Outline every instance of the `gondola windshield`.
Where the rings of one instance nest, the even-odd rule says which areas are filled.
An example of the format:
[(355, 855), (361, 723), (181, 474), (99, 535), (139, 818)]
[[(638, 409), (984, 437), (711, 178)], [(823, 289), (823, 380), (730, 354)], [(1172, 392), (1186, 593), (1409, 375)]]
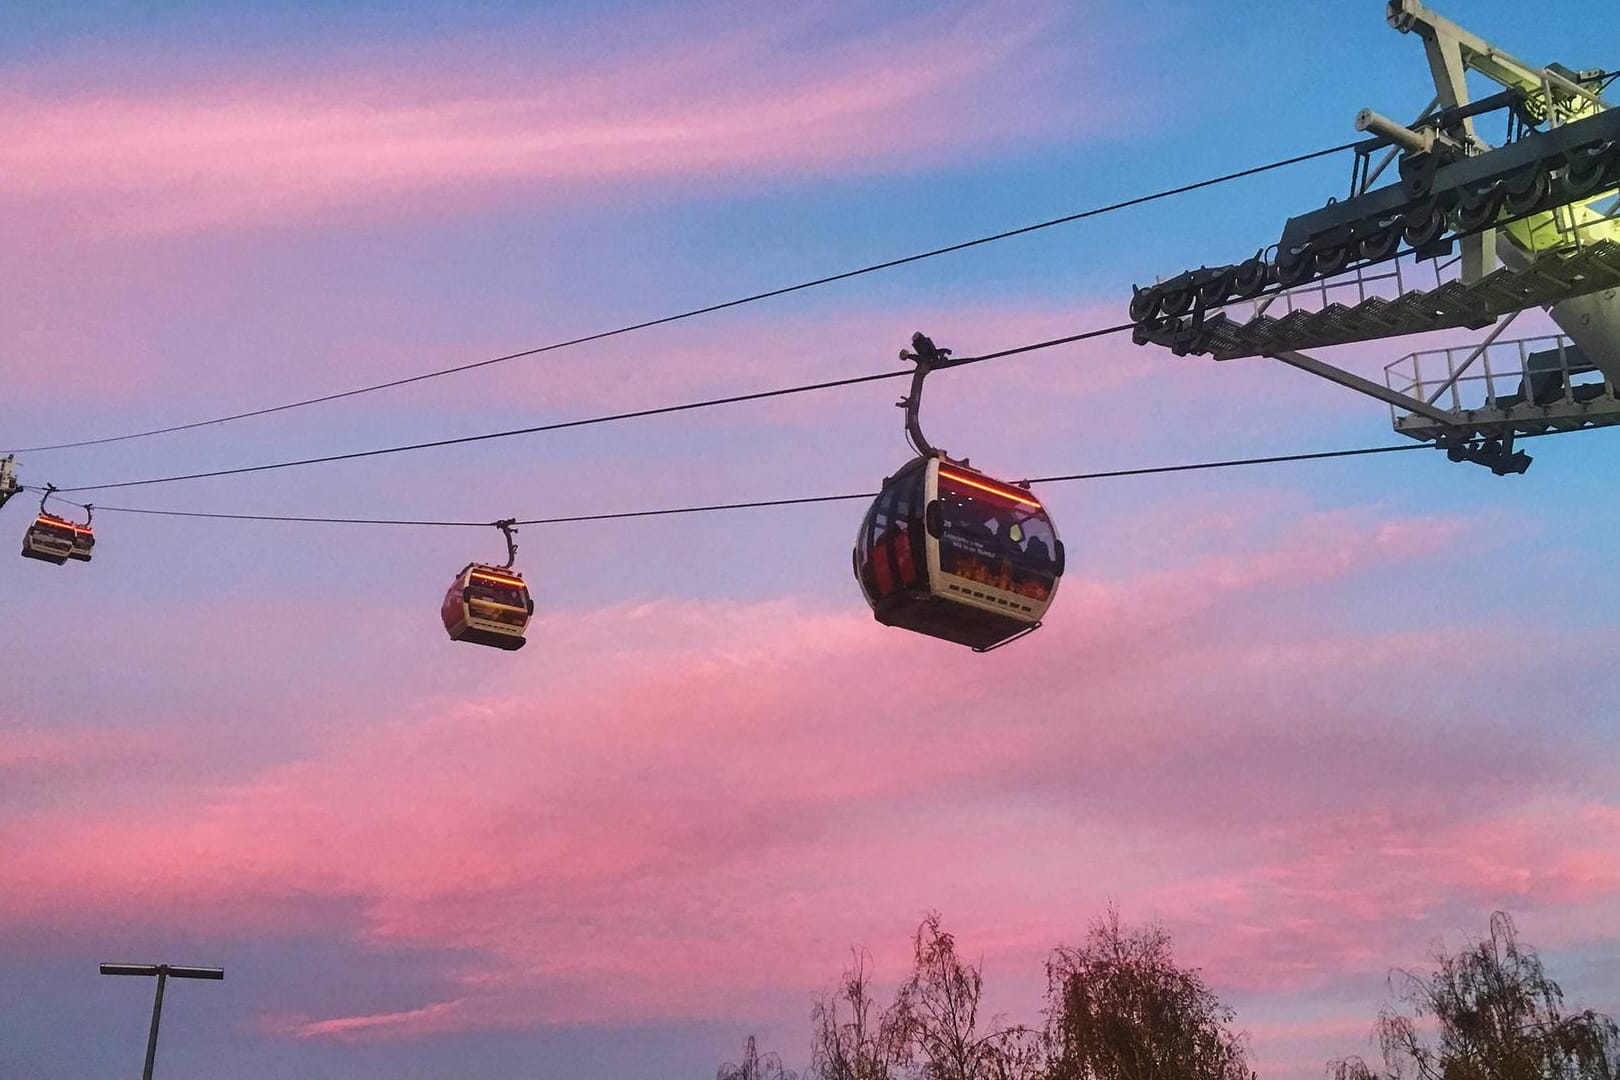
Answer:
[(939, 554), (941, 572), (1043, 602), (1050, 597), (1058, 575), (1055, 559), (1056, 537), (1050, 520), (1040, 503), (1026, 491), (942, 464), (938, 471), (938, 491), (942, 515)]
[(526, 624), (532, 602), (525, 584), (520, 580), (490, 571), (474, 569), (470, 573), (465, 592), (465, 598), (471, 613), (478, 618), (518, 625)]

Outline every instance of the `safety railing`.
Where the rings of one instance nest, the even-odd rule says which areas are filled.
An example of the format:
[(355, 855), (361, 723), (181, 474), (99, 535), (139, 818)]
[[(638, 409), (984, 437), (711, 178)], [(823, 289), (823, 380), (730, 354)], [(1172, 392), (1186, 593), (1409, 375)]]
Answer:
[[(1541, 407), (1586, 404), (1600, 397), (1616, 399), (1616, 387), (1562, 335), (1500, 341), (1488, 338), (1479, 344), (1414, 352), (1385, 366), (1385, 382), (1389, 389), (1454, 412), (1484, 409), (1505, 412), (1527, 404)], [(1392, 405), (1392, 420), (1398, 425), (1413, 413)]]

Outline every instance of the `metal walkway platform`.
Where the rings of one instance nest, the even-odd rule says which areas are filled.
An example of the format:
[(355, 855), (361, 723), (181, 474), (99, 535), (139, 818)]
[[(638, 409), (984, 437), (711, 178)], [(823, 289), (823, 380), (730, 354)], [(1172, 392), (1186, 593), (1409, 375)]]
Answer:
[(1410, 398), (1443, 407), (1450, 417), (1446, 422), (1392, 404), (1392, 420), (1395, 431), (1420, 440), (1538, 435), (1620, 424), (1620, 396), (1615, 385), (1566, 337), (1559, 335), (1429, 350), (1409, 354), (1384, 368), (1387, 387)]
[(1199, 326), (1197, 316), (1185, 316), (1138, 327), (1134, 336), (1138, 344), (1161, 344), (1180, 355), (1205, 354), (1224, 360), (1351, 343), (1459, 327), (1482, 328), (1506, 314), (1620, 286), (1620, 244), (1601, 239), (1575, 251), (1546, 254), (1521, 271), (1502, 267), (1471, 286), (1454, 280), (1432, 290), (1407, 292), (1394, 300), (1371, 296), (1351, 306), (1332, 302), (1319, 311), (1295, 310), (1280, 318), (1260, 315), (1240, 324), (1222, 313), (1205, 317)]

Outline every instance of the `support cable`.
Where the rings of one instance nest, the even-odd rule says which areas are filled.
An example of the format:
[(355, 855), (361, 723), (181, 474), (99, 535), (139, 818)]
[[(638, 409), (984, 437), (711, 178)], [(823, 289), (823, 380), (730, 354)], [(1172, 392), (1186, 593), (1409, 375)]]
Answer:
[[(254, 473), (367, 458), (541, 433), (741, 403), (910, 376), (911, 370), (897, 370), (718, 398), (493, 432), (316, 457), (162, 477), (59, 488), (63, 493), (123, 488)], [(952, 361), (954, 367), (1002, 358), (1119, 333), (1132, 329), (1134, 324), (1126, 323)]]
[(1357, 140), (1143, 195), (1029, 225), (709, 305), (482, 360), (328, 394), (202, 420), (112, 436), (2, 451), (0, 455), (44, 452), (120, 442), (202, 428), (354, 397), (560, 350), (653, 328), (894, 268), (1184, 194), (1346, 151), (1360, 144)]
[[(1327, 460), (1436, 448), (1429, 444), (1412, 442), (1394, 445), (1242, 458), (1065, 474), (1029, 479), (1029, 484), (1050, 484), (1249, 467), (1264, 465)], [(697, 514), (872, 499), (879, 494), (875, 491), (648, 509), (627, 511), (509, 520), (509, 525), (540, 526)], [(96, 509), (103, 513), (121, 513), (167, 517), (246, 521), (416, 527), (487, 528), (501, 523), (488, 521), (353, 518), (221, 513), (97, 505)]]

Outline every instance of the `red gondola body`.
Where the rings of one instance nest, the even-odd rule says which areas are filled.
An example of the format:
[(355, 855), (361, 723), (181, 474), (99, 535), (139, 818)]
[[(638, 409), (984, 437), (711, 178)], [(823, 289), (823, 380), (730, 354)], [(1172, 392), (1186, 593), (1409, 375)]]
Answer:
[(508, 650), (521, 649), (525, 643), (524, 632), (534, 610), (534, 603), (521, 574), (510, 569), (484, 564), (473, 563), (464, 568), (451, 583), (441, 607), (441, 615), (444, 626), (451, 639)]
[(854, 573), (878, 622), (986, 651), (1036, 628), (1052, 602), (1064, 564), (1063, 547), (1043, 506), (1026, 488), (1000, 482), (939, 454), (917, 457), (888, 479), (862, 524), (854, 552)]
[(24, 557), (61, 565), (71, 558), (81, 561), (90, 561), (95, 535), (89, 525), (81, 525), (41, 511), (25, 533), (21, 553)]

